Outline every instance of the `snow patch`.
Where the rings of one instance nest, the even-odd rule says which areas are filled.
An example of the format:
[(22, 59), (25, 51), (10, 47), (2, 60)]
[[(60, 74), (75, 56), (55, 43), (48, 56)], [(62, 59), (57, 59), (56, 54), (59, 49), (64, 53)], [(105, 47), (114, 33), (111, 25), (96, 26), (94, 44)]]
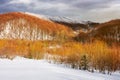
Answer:
[(6, 59), (0, 59), (0, 79), (3, 80), (120, 80), (120, 73), (117, 72), (112, 74), (112, 75), (103, 74), (99, 73), (93, 73), (85, 71), (78, 70), (72, 69), (66, 67), (62, 67), (55, 64), (51, 64), (49, 63), (45, 60), (38, 60), (28, 59), (20, 57), (16, 57), (16, 58), (12, 60)]

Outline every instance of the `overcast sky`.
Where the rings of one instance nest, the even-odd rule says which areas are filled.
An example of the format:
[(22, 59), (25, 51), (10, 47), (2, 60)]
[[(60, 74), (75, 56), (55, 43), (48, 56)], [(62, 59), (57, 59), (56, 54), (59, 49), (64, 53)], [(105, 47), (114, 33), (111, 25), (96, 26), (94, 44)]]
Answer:
[(52, 16), (65, 16), (73, 18), (79, 18), (80, 20), (84, 20), (88, 21), (86, 20), (101, 22), (107, 21), (113, 19), (120, 19), (120, 0), (0, 0), (0, 13), (11, 12), (16, 11), (20, 11), (36, 13), (41, 14)]

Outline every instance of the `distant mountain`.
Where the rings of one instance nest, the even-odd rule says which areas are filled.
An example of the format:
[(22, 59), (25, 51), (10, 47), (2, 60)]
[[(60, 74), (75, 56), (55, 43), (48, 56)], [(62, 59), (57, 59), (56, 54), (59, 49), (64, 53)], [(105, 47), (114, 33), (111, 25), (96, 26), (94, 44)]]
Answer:
[(19, 39), (36, 40), (51, 40), (55, 39), (68, 38), (74, 35), (73, 32), (74, 31), (70, 28), (69, 28), (66, 26), (56, 23), (52, 21), (51, 21), (43, 16), (34, 14), (33, 13), (23, 12), (12, 12), (10, 13), (0, 14), (0, 38), (3, 39)]
[(51, 16), (53, 17), (49, 16), (48, 17), (49, 19), (53, 21), (63, 22), (74, 23), (84, 23), (84, 21), (79, 20), (81, 19), (74, 18), (70, 17), (72, 18), (68, 17), (56, 16)]

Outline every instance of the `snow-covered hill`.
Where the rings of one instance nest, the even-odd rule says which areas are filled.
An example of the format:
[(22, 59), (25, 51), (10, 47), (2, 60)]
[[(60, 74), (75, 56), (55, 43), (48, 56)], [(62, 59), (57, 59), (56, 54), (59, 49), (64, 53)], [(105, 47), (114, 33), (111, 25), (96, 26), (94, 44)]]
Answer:
[(13, 60), (4, 59), (0, 59), (0, 80), (120, 80), (120, 73), (116, 73), (118, 72), (112, 74), (112, 75), (103, 74), (99, 73), (93, 73), (85, 71), (77, 70), (72, 69), (68, 68), (53, 64), (49, 64), (47, 61), (43, 60), (39, 60), (27, 59), (19, 57), (17, 57)]
[(68, 17), (56, 16), (52, 16), (54, 17), (49, 16), (48, 18), (51, 20), (55, 21), (62, 22), (75, 23), (85, 23), (85, 21), (81, 21), (81, 20), (77, 18)]

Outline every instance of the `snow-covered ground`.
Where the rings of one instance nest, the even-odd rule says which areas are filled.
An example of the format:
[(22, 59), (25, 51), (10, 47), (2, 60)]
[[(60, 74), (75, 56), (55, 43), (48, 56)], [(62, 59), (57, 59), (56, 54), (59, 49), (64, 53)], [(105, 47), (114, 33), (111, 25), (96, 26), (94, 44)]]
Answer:
[(0, 80), (120, 80), (120, 73), (116, 73), (118, 72), (112, 74), (112, 75), (103, 74), (99, 73), (93, 73), (85, 71), (77, 70), (64, 67), (56, 65), (57, 64), (51, 64), (44, 60), (39, 60), (27, 59), (19, 57), (17, 57), (13, 60), (5, 59), (0, 59)]

